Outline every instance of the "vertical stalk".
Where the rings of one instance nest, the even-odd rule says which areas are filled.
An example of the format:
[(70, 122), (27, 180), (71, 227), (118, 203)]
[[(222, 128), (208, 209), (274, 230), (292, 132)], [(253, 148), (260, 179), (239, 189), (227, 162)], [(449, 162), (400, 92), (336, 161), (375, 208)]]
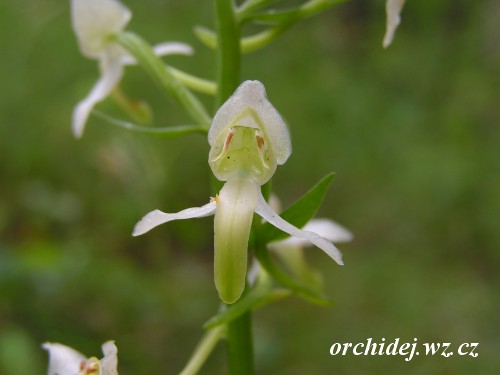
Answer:
[(216, 108), (220, 107), (228, 97), (232, 95), (239, 83), (241, 54), (240, 51), (240, 30), (238, 21), (236, 18), (235, 8), (233, 0), (215, 0), (217, 39), (217, 76), (218, 90), (216, 98)]
[(224, 328), (220, 326), (210, 330), (206, 332), (191, 357), (189, 361), (179, 375), (196, 375), (224, 333)]
[(253, 345), (252, 334), (251, 313), (248, 312), (228, 323), (226, 334), (227, 345), (228, 363), (229, 375), (250, 375), (254, 373), (253, 364)]
[[(218, 89), (216, 97), (216, 108), (219, 108), (233, 93), (239, 84), (240, 78), (240, 62), (241, 58), (240, 45), (240, 28), (236, 16), (234, 0), (215, 0), (216, 27), (217, 33), (217, 85)], [(226, 334), (228, 361), (228, 369), (230, 375), (252, 375), (254, 371), (253, 368), (253, 347), (251, 321), (251, 314), (249, 312), (228, 323)]]

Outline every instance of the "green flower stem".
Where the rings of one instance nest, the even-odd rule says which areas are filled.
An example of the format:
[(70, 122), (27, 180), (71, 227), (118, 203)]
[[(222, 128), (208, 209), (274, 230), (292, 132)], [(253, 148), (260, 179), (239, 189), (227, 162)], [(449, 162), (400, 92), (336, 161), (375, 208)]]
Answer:
[[(284, 21), (278, 25), (274, 26), (254, 35), (242, 38), (239, 42), (240, 46), (240, 50), (242, 54), (246, 54), (254, 52), (263, 48), (270, 44), (296, 23), (299, 19), (294, 18), (293, 22), (289, 20)], [(214, 49), (218, 49), (219, 42), (215, 33), (211, 30), (201, 26), (195, 27), (195, 33), (200, 40), (208, 47)]]
[(238, 14), (241, 16), (246, 16), (244, 15), (252, 14), (256, 11), (260, 10), (260, 9), (278, 2), (281, 0), (248, 0), (241, 5), (238, 10)]
[[(240, 39), (240, 47), (241, 53), (246, 54), (262, 49), (274, 41), (286, 31), (300, 21), (317, 14), (329, 8), (339, 4), (348, 0), (310, 0), (298, 7), (282, 11), (272, 11), (260, 13), (255, 13), (261, 8), (276, 1), (252, 1), (242, 4), (237, 13), (237, 19), (242, 23), (252, 20), (271, 25), (268, 29), (254, 35)], [(220, 42), (217, 37), (216, 33), (204, 27), (195, 27), (195, 33), (200, 40), (210, 48), (216, 49)]]
[(125, 32), (115, 35), (116, 40), (132, 54), (136, 58), (138, 62), (150, 76), (167, 95), (173, 97), (201, 127), (208, 129), (212, 120), (199, 100), (187, 89), (185, 85), (170, 72), (170, 70), (165, 68), (165, 64), (153, 51), (149, 44), (136, 34), (129, 32)]
[(228, 322), (226, 335), (227, 343), (228, 362), (229, 374), (232, 375), (249, 375), (254, 374), (252, 329), (251, 312), (249, 311), (229, 323)]
[(217, 37), (214, 31), (211, 30), (203, 26), (195, 26), (194, 29), (194, 33), (202, 43), (206, 45), (209, 49), (215, 50), (217, 47)]
[(277, 26), (270, 28), (259, 33), (242, 39), (241, 42), (241, 46), (242, 52), (246, 54), (249, 53), (254, 52), (263, 48), (270, 44), (295, 24), (296, 20), (282, 23)]
[(167, 67), (171, 74), (183, 83), (189, 88), (195, 91), (205, 94), (211, 95), (215, 95), (217, 91), (217, 86), (215, 82), (208, 80), (200, 78), (185, 72), (170, 66)]
[(200, 369), (223, 335), (225, 330), (225, 326), (220, 326), (208, 331), (207, 331), (200, 341), (187, 364), (186, 365), (179, 375), (193, 375), (197, 374)]
[(216, 99), (216, 108), (219, 108), (233, 93), (239, 84), (240, 68), (240, 61), (241, 57), (239, 40), (240, 38), (240, 28), (236, 18), (235, 7), (232, 0), (215, 0), (216, 25), (217, 33), (217, 84), (218, 90)]
[(239, 11), (239, 16), (241, 20), (255, 19), (264, 22), (273, 23), (277, 24), (278, 23), (290, 21), (294, 19), (297, 21), (310, 17), (348, 0), (310, 0), (298, 7), (277, 11), (270, 11), (261, 13), (249, 12), (244, 9)]
[(241, 47), (242, 53), (250, 53), (263, 48), (270, 44), (290, 28), (300, 21), (317, 14), (333, 6), (345, 1), (346, 0), (309, 0), (301, 6), (295, 9), (281, 12), (273, 12), (258, 14), (253, 14), (244, 9), (239, 14), (240, 19), (245, 20), (246, 18), (253, 19), (263, 22), (275, 23), (276, 25), (255, 35), (241, 39)]
[(93, 110), (92, 114), (100, 118), (108, 123), (133, 132), (148, 135), (152, 135), (162, 137), (173, 137), (191, 133), (199, 133), (206, 134), (207, 130), (199, 126), (191, 125), (183, 125), (163, 127), (144, 126), (140, 126), (132, 123), (120, 120), (105, 114), (97, 110)]
[[(237, 20), (235, 6), (232, 0), (215, 0), (216, 27), (217, 33), (217, 85), (216, 108), (220, 107), (233, 93), (239, 84), (240, 76), (240, 62), (241, 58), (240, 45), (240, 26)], [(252, 375), (254, 371), (253, 366), (253, 346), (251, 322), (251, 314), (248, 312), (228, 323), (226, 337), (227, 343), (228, 367), (230, 375)]]

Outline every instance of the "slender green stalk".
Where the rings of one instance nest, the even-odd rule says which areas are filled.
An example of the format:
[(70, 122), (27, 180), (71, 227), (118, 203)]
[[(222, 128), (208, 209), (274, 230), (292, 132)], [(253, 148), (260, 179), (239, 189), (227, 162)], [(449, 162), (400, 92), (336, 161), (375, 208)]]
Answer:
[(292, 22), (286, 22), (265, 30), (255, 35), (250, 36), (242, 39), (241, 42), (241, 48), (243, 53), (250, 53), (261, 49), (272, 43), (275, 40), (291, 27), (295, 24)]
[(252, 329), (251, 312), (249, 311), (228, 324), (226, 336), (227, 342), (228, 363), (229, 373), (231, 375), (249, 375), (254, 374)]
[(217, 91), (217, 87), (215, 82), (205, 79), (200, 78), (170, 66), (167, 67), (173, 76), (174, 76), (187, 86), (189, 88), (195, 91), (205, 94), (211, 95), (215, 95)]
[(151, 77), (156, 84), (169, 96), (173, 97), (201, 127), (208, 129), (210, 125), (211, 119), (202, 104), (187, 88), (180, 80), (175, 77), (158, 56), (156, 56), (150, 45), (139, 36), (130, 32), (122, 32), (115, 36), (117, 42), (127, 49), (137, 60), (138, 62)]
[(206, 332), (193, 353), (190, 359), (184, 368), (179, 375), (192, 375), (197, 374), (200, 369), (222, 336), (224, 332), (224, 326), (220, 326)]
[(163, 137), (173, 137), (193, 133), (207, 134), (207, 130), (206, 129), (196, 125), (183, 125), (163, 127), (141, 126), (114, 118), (99, 111), (93, 109), (92, 114), (100, 118), (108, 123), (133, 132), (148, 135)]
[(242, 15), (251, 14), (259, 10), (260, 9), (278, 2), (281, 0), (248, 0), (241, 5), (238, 10), (239, 14)]
[(240, 51), (240, 28), (236, 18), (236, 14), (235, 7), (232, 0), (215, 0), (217, 39), (217, 76), (218, 90), (217, 94), (216, 107), (220, 107), (227, 98), (232, 95), (239, 83), (241, 54)]
[[(220, 107), (228, 97), (232, 95), (239, 83), (240, 77), (240, 61), (241, 57), (240, 44), (240, 27), (236, 17), (236, 12), (235, 5), (232, 0), (215, 0), (215, 6), (217, 37), (217, 83), (216, 108)], [(253, 364), (253, 346), (251, 322), (251, 314), (248, 312), (228, 323), (226, 336), (227, 342), (228, 365), (229, 375), (251, 375), (254, 373)]]

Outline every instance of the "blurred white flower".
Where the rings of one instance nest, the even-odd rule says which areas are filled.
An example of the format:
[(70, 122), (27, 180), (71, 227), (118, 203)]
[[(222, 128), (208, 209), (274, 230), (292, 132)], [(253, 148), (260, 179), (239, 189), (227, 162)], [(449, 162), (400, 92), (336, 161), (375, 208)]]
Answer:
[[(306, 260), (305, 255), (304, 248), (311, 246), (311, 243), (301, 238), (293, 237), (285, 238), (287, 239), (269, 243), (268, 248), (275, 253), (294, 275), (302, 280), (307, 284), (315, 288), (321, 289), (323, 285), (322, 274), (311, 268)], [(302, 228), (305, 231), (313, 232), (327, 239), (333, 243), (340, 243), (352, 241), (353, 236), (347, 229), (328, 219), (321, 219), (313, 219)]]
[[(310, 267), (306, 261), (304, 252), (304, 248), (311, 246), (311, 243), (301, 238), (293, 237), (289, 237), (282, 240), (272, 242), (268, 244), (268, 248), (278, 256), (293, 274), (301, 279), (308, 284), (316, 288), (322, 288), (322, 275)], [(343, 243), (352, 241), (353, 237), (352, 233), (344, 227), (337, 223), (329, 219), (323, 218), (317, 218), (309, 221), (302, 229), (305, 231), (313, 232), (325, 238), (333, 243)], [(281, 210), (281, 204), (279, 200), (275, 195), (271, 195), (269, 202), (270, 206), (279, 213)]]
[(387, 17), (386, 24), (386, 32), (383, 41), (383, 47), (386, 48), (391, 44), (395, 34), (396, 30), (400, 23), (401, 19), (400, 14), (404, 5), (405, 0), (386, 0), (386, 13)]
[(215, 214), (214, 229), (214, 267), (215, 283), (221, 299), (227, 303), (233, 303), (239, 298), (244, 289), (247, 269), (247, 253), (249, 236), (254, 212), (273, 225), (292, 236), (306, 240), (319, 247), (338, 263), (343, 264), (340, 251), (329, 241), (317, 233), (299, 229), (281, 218), (268, 204), (262, 195), (260, 187), (271, 178), (277, 167), (285, 162), (291, 153), (291, 143), (287, 127), (280, 115), (267, 99), (264, 86), (259, 81), (245, 81), (217, 112), (212, 123), (208, 136), (210, 146), (209, 163), (215, 176), (222, 181), (226, 181), (218, 196), (202, 207), (191, 208), (172, 214), (156, 210), (146, 215), (134, 228), (133, 236), (140, 235), (163, 223), (170, 221), (209, 216)]
[[(339, 224), (329, 219), (323, 218), (319, 218), (310, 220), (303, 228), (303, 230), (314, 232), (334, 243), (343, 243), (352, 241), (353, 237), (352, 233)], [(310, 246), (310, 242), (300, 238), (292, 237), (285, 238), (286, 239), (270, 243), (269, 246), (273, 248), (278, 248), (291, 246), (296, 247), (301, 247), (301, 248)]]
[(48, 375), (118, 375), (117, 368), (117, 349), (113, 341), (108, 341), (102, 345), (102, 349), (104, 357), (100, 360), (95, 357), (87, 358), (84, 355), (69, 347), (58, 343), (45, 343), (41, 346), (49, 352), (49, 360)]
[[(131, 11), (117, 0), (71, 0), (72, 25), (78, 41), (80, 49), (83, 55), (89, 58), (98, 60), (101, 77), (93, 87), (87, 97), (78, 103), (73, 112), (72, 127), (75, 137), (80, 138), (83, 133), (87, 119), (95, 105), (106, 98), (118, 83), (123, 75), (125, 65), (136, 64), (135, 60), (126, 50), (113, 40), (114, 35), (123, 31), (132, 16)], [(186, 44), (174, 42), (157, 44), (154, 48), (155, 53), (159, 56), (170, 54), (192, 54), (192, 48)]]

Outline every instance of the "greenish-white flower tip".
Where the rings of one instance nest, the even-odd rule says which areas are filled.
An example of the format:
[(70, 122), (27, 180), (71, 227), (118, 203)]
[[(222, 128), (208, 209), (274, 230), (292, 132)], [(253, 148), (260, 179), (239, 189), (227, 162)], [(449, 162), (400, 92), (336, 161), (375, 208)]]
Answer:
[(104, 357), (100, 360), (95, 357), (87, 358), (82, 354), (75, 350), (67, 346), (57, 343), (45, 343), (41, 346), (49, 352), (49, 358), (48, 375), (89, 375), (93, 374), (106, 375), (118, 375), (117, 368), (117, 348), (113, 341), (108, 341), (102, 345), (102, 349)]
[(209, 163), (215, 176), (222, 181), (226, 181), (235, 174), (247, 176), (257, 183), (261, 185), (268, 181), (274, 173), (277, 165), (285, 163), (291, 153), (291, 142), (287, 126), (280, 115), (267, 98), (264, 86), (258, 81), (244, 81), (236, 91), (221, 107), (215, 115), (208, 134), (208, 140), (211, 147), (209, 158)]
[(384, 36), (383, 43), (383, 47), (386, 48), (391, 44), (393, 39), (395, 35), (396, 30), (399, 25), (401, 21), (400, 14), (404, 5), (405, 0), (386, 0), (386, 18), (387, 16), (386, 25), (386, 32)]

